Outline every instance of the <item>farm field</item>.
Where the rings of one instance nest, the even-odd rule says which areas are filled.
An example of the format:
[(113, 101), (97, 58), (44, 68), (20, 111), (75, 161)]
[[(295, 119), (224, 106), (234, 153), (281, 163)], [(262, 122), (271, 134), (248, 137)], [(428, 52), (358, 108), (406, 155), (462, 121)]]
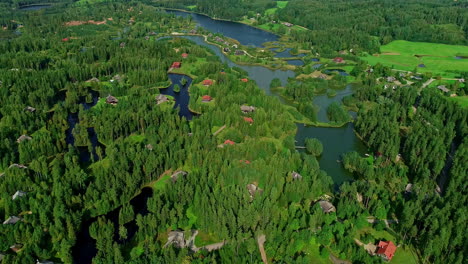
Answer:
[[(413, 42), (398, 40), (390, 43), (381, 47), (381, 54), (370, 55), (361, 57), (362, 59), (366, 60), (369, 64), (374, 65), (378, 63), (401, 70), (413, 71), (416, 67), (418, 72), (431, 72), (437, 75), (444, 77), (452, 78), (456, 75), (455, 71), (462, 71), (468, 69), (468, 46), (439, 44), (419, 42)], [(419, 67), (417, 66), (424, 63), (425, 67)], [(455, 58), (458, 57), (466, 57), (464, 58)]]

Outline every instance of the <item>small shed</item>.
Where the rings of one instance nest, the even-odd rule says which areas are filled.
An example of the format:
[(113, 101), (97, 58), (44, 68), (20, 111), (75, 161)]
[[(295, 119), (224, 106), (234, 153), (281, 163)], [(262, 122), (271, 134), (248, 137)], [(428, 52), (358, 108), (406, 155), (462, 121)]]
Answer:
[(182, 58), (188, 58), (189, 54), (188, 56), (188, 53), (182, 53), (181, 57), (182, 55)]
[(213, 81), (209, 79), (205, 79), (203, 82), (204, 87), (205, 86), (209, 86), (213, 85)]
[(36, 109), (30, 106), (26, 106), (28, 107), (24, 108), (24, 111), (31, 112), (32, 113), (36, 111)]
[(17, 139), (17, 143), (20, 143), (27, 140), (29, 141), (33, 139), (32, 138), (26, 135), (22, 135)]
[(28, 193), (21, 191), (16, 191), (12, 197), (12, 200), (15, 200), (26, 195)]
[(241, 81), (246, 83), (247, 81), (248, 83), (248, 79), (246, 78), (242, 78)]
[(212, 97), (208, 95), (204, 95), (203, 97), (202, 95), (202, 102), (208, 102), (212, 101)]
[(20, 251), (23, 247), (23, 245), (21, 244), (15, 244), (11, 246), (10, 249), (16, 253)]
[(179, 177), (185, 176), (189, 173), (185, 171), (176, 171), (176, 172), (172, 174), (170, 178), (171, 178), (172, 182), (176, 183), (175, 182), (179, 179)]
[(156, 96), (156, 100), (158, 105), (169, 101), (168, 97), (162, 94), (158, 94), (160, 95)]
[(336, 212), (336, 209), (332, 203), (328, 201), (322, 200), (318, 202), (320, 203), (319, 204), (321, 208), (324, 213)]
[(225, 139), (224, 145), (235, 145), (235, 142), (228, 139), (226, 141)]
[(181, 62), (173, 62), (173, 65), (172, 63), (171, 68), (181, 68)]
[(250, 113), (255, 111), (255, 107), (251, 106), (242, 105), (240, 108), (243, 113)]
[(293, 170), (292, 175), (293, 180), (301, 180), (302, 178), (302, 176), (298, 173), (294, 171)]
[(254, 120), (252, 118), (248, 117), (244, 117), (244, 121), (249, 122), (247, 123), (253, 124)]
[(115, 97), (111, 95), (108, 95), (106, 99), (106, 103), (109, 104), (113, 105), (117, 105), (118, 101), (119, 100)]
[(21, 218), (20, 218), (16, 216), (11, 216), (3, 222), (3, 225), (11, 224), (15, 224), (20, 221), (21, 221)]

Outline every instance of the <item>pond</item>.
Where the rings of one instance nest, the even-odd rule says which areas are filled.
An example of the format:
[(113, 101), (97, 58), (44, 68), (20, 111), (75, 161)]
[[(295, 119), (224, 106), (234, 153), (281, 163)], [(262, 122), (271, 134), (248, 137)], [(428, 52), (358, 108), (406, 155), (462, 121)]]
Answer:
[(317, 107), (318, 107), (317, 117), (317, 121), (322, 122), (327, 122), (331, 121), (328, 118), (327, 114), (327, 110), (328, 106), (334, 102), (336, 102), (341, 103), (343, 98), (353, 93), (353, 84), (349, 84), (342, 90), (334, 90), (336, 91), (336, 95), (332, 97), (328, 96), (325, 92), (325, 94), (316, 95), (313, 99), (313, 104)]
[(192, 17), (193, 21), (195, 21), (197, 25), (206, 29), (214, 33), (220, 33), (225, 36), (238, 40), (242, 45), (260, 47), (261, 47), (264, 42), (269, 42), (276, 41), (280, 38), (278, 36), (272, 33), (259, 29), (240, 23), (222, 20), (216, 20), (204, 15), (174, 10), (166, 10), (166, 12), (179, 16), (184, 17)]
[(331, 73), (337, 72), (339, 75), (344, 76), (349, 76), (349, 75), (345, 70), (341, 69), (325, 69), (323, 72), (323, 73), (328, 74), (333, 74)]
[[(189, 103), (190, 99), (189, 88), (192, 82), (192, 80), (189, 76), (185, 75), (169, 73), (169, 79), (171, 80), (171, 84), (168, 88), (160, 89), (160, 93), (165, 95), (169, 95), (175, 98), (175, 102), (174, 108), (179, 108), (179, 115), (184, 117), (188, 120), (191, 120), (195, 114), (189, 110)], [(180, 88), (180, 92), (175, 92), (173, 86), (177, 84)], [(185, 85), (182, 84), (182, 80), (184, 77), (186, 81)]]
[(304, 62), (302, 60), (298, 59), (293, 59), (295, 60), (286, 60), (287, 63), (291, 65), (300, 66), (304, 65)]
[[(96, 244), (96, 240), (91, 237), (89, 230), (90, 227), (100, 216), (110, 221), (114, 224), (114, 241), (118, 241), (119, 245), (131, 240), (138, 230), (138, 227), (135, 219), (124, 225), (127, 230), (127, 238), (121, 240), (118, 232), (119, 228), (119, 213), (122, 207), (122, 205), (114, 210), (104, 215), (97, 216), (90, 219), (81, 224), (82, 227), (77, 235), (77, 240), (75, 245), (72, 249), (72, 255), (75, 264), (91, 264), (93, 257), (95, 257), (97, 253)], [(153, 194), (153, 189), (146, 187), (142, 189), (141, 193), (134, 197), (129, 203), (133, 208), (135, 215), (140, 214), (144, 216), (148, 213), (147, 206), (147, 201)]]

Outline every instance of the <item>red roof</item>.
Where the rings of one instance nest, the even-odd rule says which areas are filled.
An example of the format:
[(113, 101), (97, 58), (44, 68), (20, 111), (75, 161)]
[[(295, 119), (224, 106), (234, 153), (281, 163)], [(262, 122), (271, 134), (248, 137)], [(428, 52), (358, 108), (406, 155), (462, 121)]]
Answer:
[(337, 57), (332, 60), (335, 62), (342, 62), (345, 60), (341, 57)]
[(248, 82), (248, 79), (246, 78), (241, 79), (242, 82)]
[(211, 101), (212, 99), (212, 97), (208, 95), (204, 95), (203, 97), (202, 95), (202, 100), (205, 101)]
[(213, 83), (213, 81), (208, 79), (207, 79), (203, 81), (203, 85), (208, 86), (212, 85)]
[(233, 145), (236, 143), (228, 139), (226, 140), (225, 140), (224, 144), (227, 145)]
[(63, 37), (62, 42), (68, 42), (69, 40), (69, 38), (64, 38)]
[(182, 58), (187, 58), (188, 56), (188, 54), (186, 53), (182, 53), (181, 57), (182, 55)]
[(244, 119), (247, 123), (248, 122), (252, 124), (254, 122), (252, 118), (248, 117), (244, 117)]
[(241, 163), (249, 164), (252, 163), (248, 160), (240, 160)]
[(395, 253), (396, 249), (396, 246), (394, 245), (392, 241), (380, 241), (378, 245), (378, 247), (377, 254), (385, 256), (386, 259), (390, 261), (393, 257)]
[(181, 62), (174, 62), (171, 67), (172, 68), (180, 68), (181, 66)]
[(223, 75), (227, 73), (225, 72), (220, 72), (220, 74), (224, 74)]

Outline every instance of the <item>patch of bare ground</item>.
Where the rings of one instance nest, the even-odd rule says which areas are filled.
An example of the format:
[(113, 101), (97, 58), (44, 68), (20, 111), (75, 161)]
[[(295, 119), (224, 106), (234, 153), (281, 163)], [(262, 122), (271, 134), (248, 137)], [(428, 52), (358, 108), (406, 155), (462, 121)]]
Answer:
[(77, 26), (87, 24), (99, 25), (106, 24), (107, 22), (107, 20), (105, 19), (102, 21), (96, 21), (92, 20), (84, 21), (70, 21), (63, 24), (66, 26)]

